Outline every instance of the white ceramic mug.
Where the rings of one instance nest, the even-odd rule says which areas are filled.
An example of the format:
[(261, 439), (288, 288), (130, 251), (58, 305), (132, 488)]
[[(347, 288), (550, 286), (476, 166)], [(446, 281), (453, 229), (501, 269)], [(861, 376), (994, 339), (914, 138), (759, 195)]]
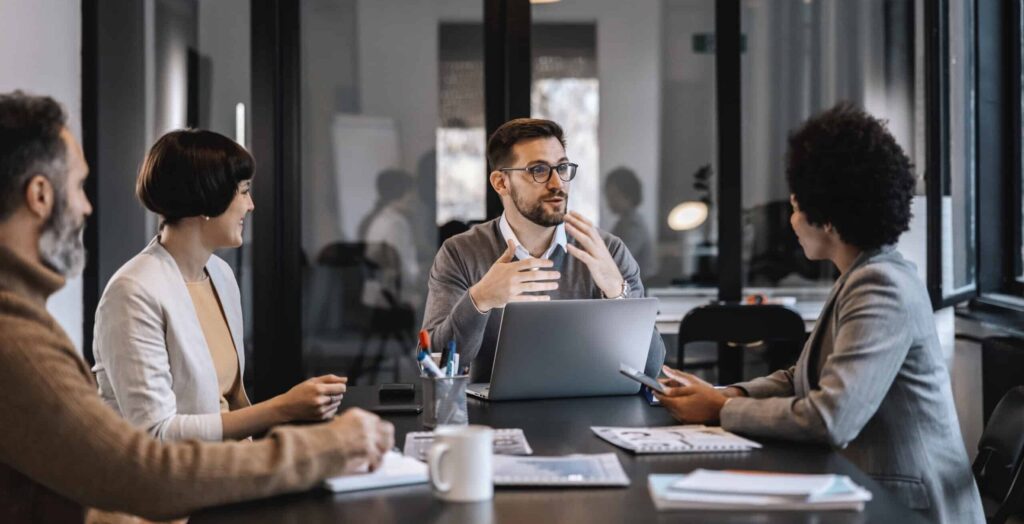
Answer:
[(442, 426), (435, 429), (434, 442), (428, 455), (428, 461), (431, 486), (435, 496), (443, 500), (457, 502), (475, 502), (493, 499), (493, 431), (490, 427), (478, 425), (458, 426)]

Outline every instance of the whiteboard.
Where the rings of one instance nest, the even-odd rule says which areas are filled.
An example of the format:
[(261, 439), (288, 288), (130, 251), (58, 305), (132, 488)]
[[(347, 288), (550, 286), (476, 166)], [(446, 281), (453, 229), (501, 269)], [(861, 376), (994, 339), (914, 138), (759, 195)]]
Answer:
[(396, 122), (392, 118), (345, 114), (337, 114), (332, 124), (334, 168), (337, 186), (337, 202), (336, 215), (344, 240), (357, 241), (357, 229), (360, 222), (370, 211), (377, 199), (375, 179), (382, 170), (399, 167), (399, 140)]

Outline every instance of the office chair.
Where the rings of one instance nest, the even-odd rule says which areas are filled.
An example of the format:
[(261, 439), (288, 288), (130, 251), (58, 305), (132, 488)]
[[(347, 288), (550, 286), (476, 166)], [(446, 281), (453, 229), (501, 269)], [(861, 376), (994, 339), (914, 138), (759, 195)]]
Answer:
[[(324, 247), (317, 259), (318, 264), (337, 268), (342, 276), (342, 296), (337, 298), (342, 301), (346, 327), (354, 322), (361, 336), (359, 352), (348, 371), (348, 377), (351, 385), (356, 385), (367, 371), (371, 374), (369, 383), (376, 383), (385, 359), (389, 357), (389, 342), (394, 342), (397, 348), (394, 354), (393, 381), (398, 382), (403, 362), (412, 362), (407, 353), (415, 342), (415, 312), (410, 305), (401, 303), (396, 295), (400, 292), (402, 283), (396, 268), (400, 262), (397, 252), (387, 244), (371, 244), (363, 242), (337, 242)], [(379, 284), (386, 279), (386, 285), (374, 287), (379, 299), (368, 304), (364, 302), (366, 285)], [(372, 339), (379, 340), (376, 355), (367, 363)], [(375, 250), (376, 259), (371, 260), (369, 252)]]
[(996, 406), (1013, 387), (1024, 385), (1024, 377), (1020, 372), (1024, 367), (1024, 339), (1010, 336), (993, 336), (984, 338), (981, 343), (982, 357), (982, 385), (983, 423), (987, 424)]
[[(677, 350), (678, 366), (684, 370), (718, 368), (718, 382), (724, 384), (738, 382), (743, 379), (743, 359), (742, 348), (767, 344), (767, 359), (772, 369), (786, 368), (794, 363), (807, 337), (803, 319), (794, 310), (778, 305), (747, 305), (714, 303), (696, 308), (686, 314), (680, 324)], [(693, 342), (715, 342), (719, 344), (717, 358), (685, 360), (685, 346)]]
[(1024, 477), (1022, 463), (1024, 459), (1024, 386), (1019, 386), (1009, 391), (998, 404), (992, 413), (979, 442), (979, 452), (973, 464), (973, 471), (981, 495), (987, 522), (991, 524), (1003, 524), (1011, 516), (1024, 511)]

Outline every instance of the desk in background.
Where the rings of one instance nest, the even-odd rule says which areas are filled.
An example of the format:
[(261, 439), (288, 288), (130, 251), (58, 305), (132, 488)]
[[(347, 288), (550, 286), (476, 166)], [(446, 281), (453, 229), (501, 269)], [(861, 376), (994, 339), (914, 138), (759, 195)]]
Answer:
[[(651, 455), (638, 456), (627, 453), (592, 435), (590, 426), (658, 426), (675, 424), (663, 408), (649, 407), (639, 396), (497, 402), (469, 400), (470, 422), (495, 427), (522, 428), (536, 455), (616, 452), (632, 482), (628, 488), (566, 489), (496, 489), (493, 501), (473, 504), (444, 503), (433, 498), (427, 484), (346, 494), (334, 494), (319, 490), (212, 509), (192, 516), (189, 523), (368, 522), (520, 523), (537, 524), (549, 522), (569, 523), (638, 522), (869, 523), (896, 522), (900, 524), (924, 523), (924, 519), (901, 504), (839, 454), (826, 448), (782, 442), (763, 441), (764, 449), (747, 453)], [(874, 494), (863, 513), (849, 512), (798, 513), (794, 512), (656, 512), (647, 490), (648, 473), (685, 473), (697, 468), (769, 470), (802, 473), (844, 473)], [(341, 408), (376, 405), (375, 387), (350, 387)], [(423, 429), (416, 415), (385, 417), (396, 425), (396, 445), (403, 446), (405, 433)]]
[[(680, 322), (685, 314), (694, 308), (716, 301), (718, 296), (717, 288), (673, 288), (648, 288), (648, 296), (659, 299), (659, 311), (656, 321), (656, 327), (663, 336), (677, 336)], [(795, 310), (804, 320), (808, 333), (812, 330), (830, 290), (827, 286), (817, 288), (744, 288), (744, 295), (759, 294), (769, 297), (793, 297), (797, 299), (796, 304), (787, 307)]]

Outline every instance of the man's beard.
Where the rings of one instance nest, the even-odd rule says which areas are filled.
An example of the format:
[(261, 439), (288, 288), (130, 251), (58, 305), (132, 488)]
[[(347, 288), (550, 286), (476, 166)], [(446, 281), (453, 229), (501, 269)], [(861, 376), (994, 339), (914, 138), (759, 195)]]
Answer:
[[(531, 202), (524, 198), (515, 190), (514, 186), (510, 186), (510, 194), (514, 204), (519, 213), (532, 222), (543, 227), (551, 227), (559, 225), (563, 223), (568, 201), (568, 195), (565, 191), (559, 190), (550, 191), (546, 194), (535, 201)], [(564, 199), (561, 211), (548, 212), (545, 208), (543, 200), (556, 197), (560, 197)]]
[(66, 202), (66, 195), (61, 191), (55, 191), (55, 200), (53, 212), (45, 225), (39, 241), (39, 251), (43, 262), (54, 271), (66, 277), (71, 278), (78, 276), (83, 271), (86, 260), (86, 251), (84, 246), (83, 235), (85, 223), (84, 217), (79, 220), (74, 216)]

